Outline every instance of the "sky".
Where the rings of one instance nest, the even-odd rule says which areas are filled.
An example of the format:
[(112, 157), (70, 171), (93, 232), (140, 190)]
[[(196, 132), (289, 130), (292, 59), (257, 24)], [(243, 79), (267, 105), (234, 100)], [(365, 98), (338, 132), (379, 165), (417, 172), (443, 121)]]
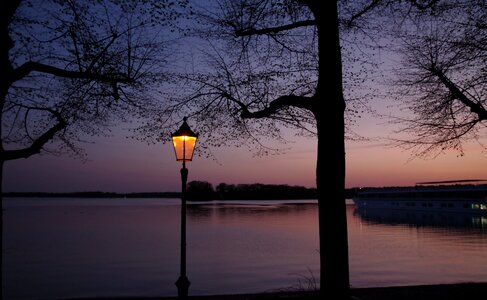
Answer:
[[(171, 144), (149, 144), (124, 137), (131, 134), (123, 130), (124, 125), (113, 128), (113, 136), (93, 138), (93, 143), (85, 145), (88, 161), (83, 162), (78, 158), (66, 156), (38, 155), (25, 159), (5, 162), (3, 177), (3, 191), (8, 192), (75, 192), (80, 191), (129, 192), (153, 192), (180, 191), (179, 171), (181, 164), (176, 162)], [(465, 155), (460, 157), (457, 152), (447, 152), (433, 159), (426, 160), (412, 157), (412, 153), (401, 149), (387, 146), (384, 138), (388, 137), (394, 128), (371, 116), (364, 116), (355, 129), (358, 133), (371, 138), (370, 142), (358, 142), (346, 141), (346, 187), (385, 186), (400, 186), (413, 185), (417, 182), (481, 178), (487, 180), (487, 150), (474, 142), (464, 145)], [(208, 181), (215, 186), (222, 182), (230, 184), (253, 183), (298, 185), (315, 188), (316, 140), (312, 138), (295, 138), (293, 143), (281, 146), (286, 149), (285, 154), (256, 157), (245, 147), (230, 147), (213, 150), (214, 158), (195, 157), (193, 162), (188, 164), (189, 180)], [(380, 110), (386, 108), (383, 103), (378, 102), (371, 105)], [(487, 136), (482, 141), (487, 146)]]
[[(179, 192), (181, 183), (179, 172), (182, 163), (176, 162), (172, 144), (149, 144), (125, 138), (129, 133), (118, 128), (111, 137), (99, 137), (85, 147), (88, 161), (84, 162), (77, 158), (65, 156), (37, 155), (27, 159), (6, 162), (3, 179), (4, 192), (63, 192), (96, 191), (125, 193), (134, 192)], [(408, 186), (419, 182), (478, 178), (487, 179), (487, 159), (486, 150), (476, 143), (465, 145), (465, 156), (460, 156), (455, 152), (448, 152), (433, 159), (414, 158), (411, 152), (376, 142), (346, 142), (346, 187), (387, 186)], [(315, 188), (316, 139), (301, 137), (286, 145), (281, 145), (285, 150), (283, 154), (257, 157), (246, 147), (232, 147), (222, 148), (213, 151), (214, 158), (195, 156), (192, 162), (188, 163), (189, 175), (188, 180), (208, 181), (215, 186), (222, 182), (232, 184), (256, 183), (296, 185)], [(385, 125), (376, 120), (368, 119), (358, 129), (365, 133), (376, 132), (386, 133)]]

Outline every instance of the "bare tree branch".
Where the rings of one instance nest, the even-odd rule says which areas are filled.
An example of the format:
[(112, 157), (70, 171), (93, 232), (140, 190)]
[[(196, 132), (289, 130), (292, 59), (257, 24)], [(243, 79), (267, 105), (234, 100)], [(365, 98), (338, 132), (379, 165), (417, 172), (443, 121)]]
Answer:
[(13, 150), (3, 150), (3, 160), (10, 160), (22, 158), (27, 158), (31, 156), (39, 153), (47, 143), (51, 141), (56, 134), (66, 128), (68, 124), (64, 119), (58, 112), (52, 110), (48, 110), (57, 118), (57, 123), (47, 130), (41, 135), (34, 140), (30, 146), (25, 148)]
[(347, 22), (347, 26), (349, 27), (353, 26), (353, 23), (358, 19), (364, 15), (368, 12), (374, 9), (378, 4), (382, 2), (382, 0), (374, 0), (372, 1), (362, 9), (351, 17)]
[(443, 72), (434, 66), (431, 67), (431, 72), (438, 77), (441, 81), (448, 89), (456, 99), (460, 100), (464, 105), (470, 108), (471, 112), (478, 114), (479, 121), (487, 120), (487, 110), (479, 103), (475, 103), (474, 101), (470, 100), (468, 96), (459, 89)]
[(237, 36), (263, 35), (272, 34), (273, 34), (298, 28), (310, 26), (315, 26), (317, 21), (313, 20), (303, 20), (305, 21), (300, 21), (289, 24), (284, 25), (275, 27), (271, 27), (259, 29), (251, 28), (243, 29), (239, 29), (235, 30), (236, 37)]
[(65, 78), (78, 79), (87, 79), (110, 83), (116, 82), (125, 83), (132, 83), (135, 81), (133, 79), (128, 77), (124, 74), (110, 74), (108, 75), (89, 72), (72, 71), (59, 68), (51, 66), (37, 62), (29, 61), (17, 68), (13, 72), (15, 76), (11, 79), (14, 81), (20, 80), (28, 75), (32, 72), (39, 72), (53, 75)]
[(294, 107), (312, 110), (313, 104), (312, 106), (313, 101), (312, 98), (293, 95), (282, 96), (270, 102), (268, 106), (262, 110), (256, 111), (249, 111), (248, 106), (242, 102), (228, 94), (226, 93), (222, 94), (222, 96), (227, 99), (232, 101), (239, 105), (241, 109), (241, 113), (240, 116), (245, 119), (249, 119), (254, 118), (254, 119), (270, 117), (278, 111), (286, 107)]

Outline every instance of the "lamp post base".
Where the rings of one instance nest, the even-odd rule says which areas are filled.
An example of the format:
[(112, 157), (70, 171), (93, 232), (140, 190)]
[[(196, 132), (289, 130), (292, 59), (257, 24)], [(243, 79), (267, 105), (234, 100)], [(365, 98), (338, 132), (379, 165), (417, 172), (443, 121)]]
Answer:
[(184, 275), (183, 275), (179, 277), (175, 284), (176, 284), (178, 291), (178, 295), (179, 299), (187, 299), (188, 295), (189, 285), (190, 287), (190, 282), (186, 276)]

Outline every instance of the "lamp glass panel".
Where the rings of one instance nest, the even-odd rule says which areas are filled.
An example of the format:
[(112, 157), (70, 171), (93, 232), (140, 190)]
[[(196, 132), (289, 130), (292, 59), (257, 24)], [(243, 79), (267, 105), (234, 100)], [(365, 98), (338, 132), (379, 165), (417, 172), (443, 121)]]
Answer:
[(197, 137), (185, 136), (173, 136), (172, 139), (177, 161), (191, 161), (193, 156), (193, 154), (195, 147)]

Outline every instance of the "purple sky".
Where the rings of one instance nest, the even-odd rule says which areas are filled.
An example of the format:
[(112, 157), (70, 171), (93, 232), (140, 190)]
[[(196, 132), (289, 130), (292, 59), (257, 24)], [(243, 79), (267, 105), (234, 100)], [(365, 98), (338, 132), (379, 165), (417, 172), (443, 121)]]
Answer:
[[(130, 134), (114, 127), (114, 137), (98, 137), (85, 147), (89, 161), (83, 164), (79, 159), (62, 156), (38, 155), (25, 160), (9, 161), (5, 163), (3, 178), (3, 191), (8, 192), (62, 192), (85, 191), (132, 192), (180, 191), (179, 169), (181, 165), (175, 161), (172, 144), (149, 145), (123, 137)], [(465, 146), (465, 156), (460, 157), (454, 152), (448, 152), (433, 159), (427, 160), (415, 159), (411, 161), (411, 153), (385, 146), (384, 138), (390, 134), (392, 128), (369, 116), (364, 116), (356, 126), (359, 133), (371, 138), (372, 142), (347, 142), (347, 187), (405, 185), (411, 185), (417, 182), (478, 178), (487, 178), (487, 154), (485, 148), (474, 142)], [(189, 180), (208, 181), (215, 185), (222, 182), (229, 183), (257, 183), (299, 185), (309, 187), (315, 187), (316, 140), (312, 139), (296, 138), (295, 143), (281, 146), (288, 149), (285, 154), (262, 157), (253, 157), (253, 153), (244, 147), (223, 148), (214, 151), (216, 160), (200, 157), (196, 157), (189, 165)], [(372, 109), (380, 108), (383, 114), (389, 114), (397, 104), (385, 103), (372, 103)], [(487, 146), (487, 135), (481, 141)], [(196, 46), (191, 43), (190, 53)], [(382, 59), (386, 59), (384, 53)]]
[[(10, 161), (5, 164), (3, 184), (4, 192), (30, 192), (34, 191), (47, 192), (97, 191), (116, 192), (136, 192), (179, 191), (180, 187), (179, 171), (181, 164), (175, 161), (174, 152), (171, 144), (149, 145), (123, 137), (129, 133), (115, 131), (114, 136), (96, 138), (95, 143), (87, 145), (86, 150), (89, 160), (84, 163), (77, 159), (64, 156), (38, 155), (25, 160)], [(415, 159), (410, 162), (411, 154), (396, 148), (391, 148), (374, 142), (347, 142), (347, 187), (405, 185), (411, 185), (419, 181), (451, 180), (465, 178), (487, 178), (487, 155), (480, 145), (473, 143), (465, 146), (466, 155), (460, 158), (454, 151), (429, 160)], [(299, 185), (309, 187), (315, 187), (316, 142), (312, 139), (298, 138), (294, 143), (283, 146), (287, 149), (286, 154), (256, 157), (247, 148), (229, 147), (214, 151), (216, 160), (195, 156), (194, 160), (188, 164), (189, 174), (189, 181), (194, 180), (208, 181), (215, 185), (222, 182), (235, 184), (242, 183), (259, 183)], [(364, 127), (363, 133), (374, 128), (373, 123), (368, 127)]]

